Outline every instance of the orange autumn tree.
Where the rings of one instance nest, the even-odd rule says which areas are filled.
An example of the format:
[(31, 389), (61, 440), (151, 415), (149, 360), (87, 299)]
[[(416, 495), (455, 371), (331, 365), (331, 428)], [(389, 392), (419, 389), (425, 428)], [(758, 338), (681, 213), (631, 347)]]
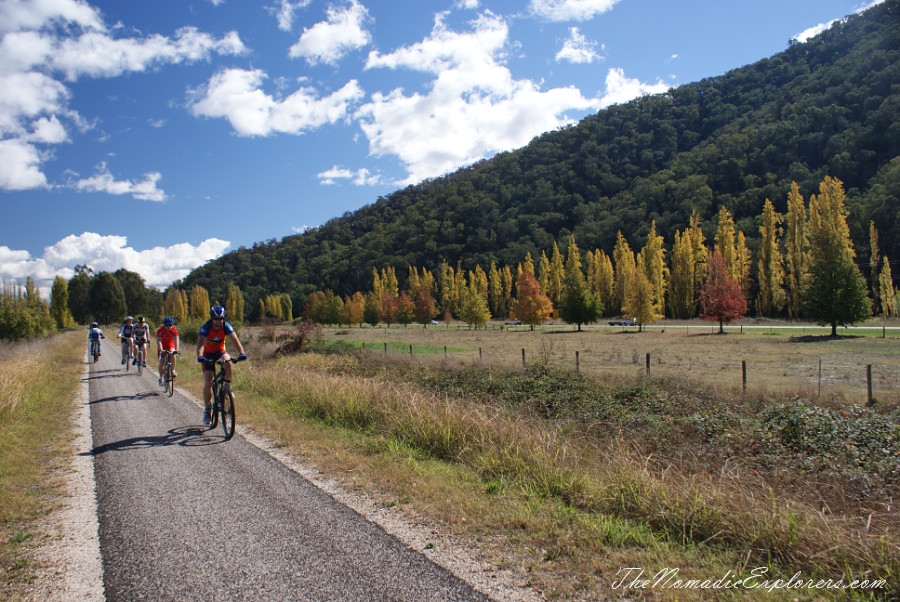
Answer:
[(708, 276), (701, 289), (700, 301), (702, 309), (701, 318), (712, 321), (718, 321), (720, 328), (719, 333), (724, 333), (724, 325), (745, 315), (747, 311), (747, 302), (740, 285), (730, 274), (723, 257), (719, 250), (715, 249), (709, 258), (708, 269)]
[(543, 291), (533, 274), (523, 269), (518, 276), (516, 285), (517, 293), (516, 313), (518, 318), (522, 323), (530, 325), (531, 329), (540, 324), (552, 313), (553, 309), (551, 301)]

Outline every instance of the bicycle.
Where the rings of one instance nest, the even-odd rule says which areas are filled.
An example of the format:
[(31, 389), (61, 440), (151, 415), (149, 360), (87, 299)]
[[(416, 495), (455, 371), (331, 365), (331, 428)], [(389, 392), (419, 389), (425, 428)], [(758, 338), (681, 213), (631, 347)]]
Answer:
[(90, 346), (91, 354), (93, 357), (93, 362), (96, 363), (101, 355), (100, 350), (100, 344), (99, 340), (92, 340)]
[(135, 346), (136, 350), (135, 355), (135, 363), (139, 377), (142, 373), (142, 369), (145, 364), (145, 358), (144, 343), (135, 341)]
[(132, 355), (130, 343), (130, 339), (126, 338), (122, 338), (122, 355), (124, 362), (126, 372), (130, 370)]
[[(219, 364), (212, 382), (212, 398), (210, 422), (209, 429), (216, 428), (221, 413), (223, 432), (226, 440), (230, 440), (234, 434), (235, 424), (234, 394), (229, 385), (225, 380), (225, 360), (220, 358), (213, 361), (207, 361), (206, 365)], [(227, 359), (233, 364), (243, 360), (239, 357)]]
[(163, 377), (165, 390), (170, 398), (174, 393), (174, 385), (175, 379), (174, 366), (172, 362), (172, 357), (180, 352), (176, 351), (172, 351), (164, 350), (163, 352), (166, 357), (164, 367)]

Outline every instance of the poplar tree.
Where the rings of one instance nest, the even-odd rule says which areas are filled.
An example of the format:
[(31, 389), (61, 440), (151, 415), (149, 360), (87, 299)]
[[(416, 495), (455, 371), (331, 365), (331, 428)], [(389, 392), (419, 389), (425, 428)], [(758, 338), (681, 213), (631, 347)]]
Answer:
[(203, 287), (199, 285), (195, 285), (191, 290), (189, 309), (189, 313), (191, 317), (200, 319), (208, 317), (210, 306), (208, 291)]
[(874, 221), (870, 221), (869, 230), (870, 252), (870, 279), (873, 304), (872, 306), (873, 315), (878, 315), (880, 307), (880, 283), (879, 278), (880, 258), (880, 254), (878, 242), (878, 232), (875, 226)]
[(792, 182), (787, 204), (786, 225), (785, 255), (787, 290), (788, 313), (791, 318), (797, 318), (803, 315), (803, 291), (808, 275), (808, 219), (806, 205), (796, 182)]
[(490, 312), (488, 306), (487, 297), (482, 291), (482, 284), (480, 281), (480, 276), (475, 272), (469, 271), (469, 284), (462, 293), (462, 300), (459, 317), (463, 321), (471, 327), (477, 328), (480, 325), (486, 324), (490, 317)]
[(736, 258), (736, 251), (735, 238), (736, 234), (732, 213), (723, 205), (719, 208), (717, 230), (715, 238), (715, 249), (718, 250), (724, 262), (726, 268), (733, 279), (738, 280), (738, 270)]
[(488, 273), (488, 296), (489, 306), (492, 316), (501, 318), (504, 314), (502, 310), (503, 297), (502, 296), (502, 283), (500, 274), (495, 261), (491, 261)]
[(364, 319), (365, 299), (361, 292), (357, 291), (350, 297), (345, 299), (344, 306), (346, 315), (347, 323), (352, 325), (353, 324), (362, 325)]
[(625, 301), (622, 308), (622, 313), (627, 317), (635, 319), (639, 325), (639, 332), (643, 332), (643, 325), (656, 322), (664, 316), (659, 312), (656, 300), (656, 292), (654, 286), (643, 271), (639, 269), (633, 272), (628, 284)]
[(546, 293), (550, 286), (550, 274), (551, 268), (549, 259), (544, 251), (542, 250), (538, 264), (538, 272), (536, 275), (539, 283), (543, 291)]
[(809, 241), (810, 245), (809, 280), (804, 289), (805, 309), (807, 315), (822, 325), (830, 324), (832, 337), (837, 335), (837, 326), (851, 325), (871, 316), (871, 303), (867, 295), (867, 286), (864, 278), (854, 261), (855, 256), (846, 219), (843, 185), (840, 180), (827, 176), (820, 185), (820, 195), (811, 197), (809, 213)]
[(758, 264), (758, 275), (759, 291), (756, 304), (758, 315), (774, 316), (781, 312), (786, 302), (786, 295), (783, 287), (784, 277), (783, 257), (777, 245), (781, 235), (779, 225), (784, 218), (776, 212), (768, 197), (765, 201), (760, 229), (761, 243)]
[(627, 296), (629, 282), (636, 269), (634, 254), (625, 238), (623, 234), (619, 230), (613, 253), (613, 259), (615, 266), (614, 280), (615, 290), (615, 297), (612, 302), (615, 308), (615, 313), (621, 313), (624, 304)]
[(70, 327), (74, 325), (74, 320), (69, 309), (68, 302), (68, 284), (66, 280), (60, 276), (56, 276), (51, 287), (50, 302), (50, 313), (58, 329), (62, 330)]
[[(226, 294), (226, 314), (228, 321), (234, 325), (239, 325), (243, 323), (244, 317), (244, 301), (242, 293), (239, 287), (233, 283), (229, 283)], [(168, 305), (168, 297), (167, 302)]]
[(886, 317), (897, 317), (899, 309), (897, 303), (897, 294), (894, 287), (889, 259), (885, 256), (883, 259), (883, 264), (878, 276), (882, 313)]
[(187, 309), (183, 303), (182, 298), (182, 291), (175, 287), (170, 287), (166, 293), (164, 303), (164, 314), (171, 316), (180, 324), (187, 320)]
[(550, 299), (554, 306), (558, 306), (562, 296), (566, 274), (562, 255), (556, 242), (554, 241), (552, 254), (550, 261), (550, 271), (548, 279), (548, 287), (545, 291)]
[(675, 231), (671, 257), (671, 264), (669, 284), (669, 309), (672, 317), (680, 319), (689, 319), (693, 317), (695, 304), (694, 279), (695, 265), (693, 244), (689, 231)]
[(502, 317), (506, 317), (510, 315), (513, 302), (512, 292), (514, 283), (512, 272), (509, 266), (505, 266), (500, 270), (503, 300), (503, 312)]
[(751, 254), (746, 244), (746, 239), (743, 231), (737, 231), (735, 250), (735, 272), (734, 276), (744, 294), (746, 299), (749, 294), (751, 281), (750, 280), (750, 270), (752, 263)]
[(646, 277), (650, 285), (655, 309), (654, 313), (660, 318), (665, 315), (665, 293), (667, 282), (668, 270), (665, 264), (665, 250), (663, 246), (663, 237), (656, 232), (656, 223), (653, 219), (645, 245), (638, 254), (637, 265)]

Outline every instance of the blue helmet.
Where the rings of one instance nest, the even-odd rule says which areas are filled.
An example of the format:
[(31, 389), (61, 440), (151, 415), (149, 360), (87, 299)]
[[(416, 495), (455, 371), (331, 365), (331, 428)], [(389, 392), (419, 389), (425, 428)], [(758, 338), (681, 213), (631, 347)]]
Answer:
[(217, 305), (210, 308), (210, 316), (213, 320), (217, 318), (224, 319), (225, 317), (226, 311), (224, 307)]
[(165, 317), (162, 323), (166, 326), (170, 326), (174, 325), (174, 319), (171, 317)]

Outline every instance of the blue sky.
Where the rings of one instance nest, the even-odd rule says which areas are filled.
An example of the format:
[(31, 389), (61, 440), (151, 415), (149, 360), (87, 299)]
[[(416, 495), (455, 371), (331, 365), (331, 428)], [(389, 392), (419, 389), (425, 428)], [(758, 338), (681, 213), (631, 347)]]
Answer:
[(56, 274), (68, 279), (77, 263), (111, 271), (122, 267), (140, 273), (150, 285), (163, 288), (201, 264), (235, 248), (296, 233), (373, 202), (399, 188), (527, 144), (534, 136), (573, 122), (610, 105), (724, 73), (784, 50), (790, 38), (804, 39), (834, 21), (871, 5), (871, 0), (517, 0), (156, 0), (152, 2), (59, 0), (0, 0), (0, 281), (21, 283), (31, 275), (45, 291)]

